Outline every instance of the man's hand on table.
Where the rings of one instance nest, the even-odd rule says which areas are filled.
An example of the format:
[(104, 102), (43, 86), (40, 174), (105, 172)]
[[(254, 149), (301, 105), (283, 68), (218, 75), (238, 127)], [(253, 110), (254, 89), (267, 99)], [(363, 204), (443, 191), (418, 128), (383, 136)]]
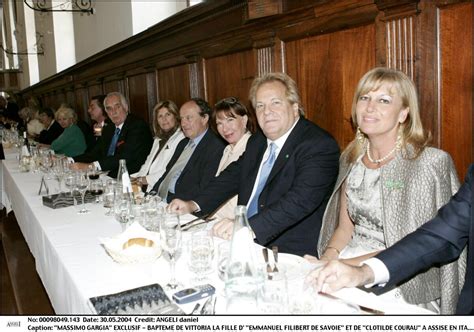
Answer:
[(361, 266), (352, 266), (337, 260), (332, 260), (325, 265), (324, 267), (316, 269), (309, 273), (306, 279), (306, 283), (313, 286), (313, 287), (317, 292), (321, 291), (331, 293), (345, 287), (356, 287), (372, 283), (374, 279), (374, 272), (369, 266), (365, 264)]
[(172, 213), (176, 213), (180, 215), (193, 213), (194, 212), (200, 209), (199, 208), (193, 201), (185, 201), (178, 199), (173, 199), (169, 204), (167, 207), (167, 210)]
[(87, 163), (75, 162), (70, 165), (70, 169), (75, 170), (87, 170), (89, 167), (89, 165), (93, 165), (93, 163)]
[(230, 240), (233, 232), (234, 220), (226, 218), (223, 219), (215, 223), (212, 228), (212, 235), (218, 237), (219, 237), (225, 240)]

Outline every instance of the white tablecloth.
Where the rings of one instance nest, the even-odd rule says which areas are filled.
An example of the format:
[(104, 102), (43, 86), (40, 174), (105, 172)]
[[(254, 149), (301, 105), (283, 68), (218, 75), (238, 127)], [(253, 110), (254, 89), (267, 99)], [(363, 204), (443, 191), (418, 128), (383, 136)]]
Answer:
[[(87, 302), (89, 298), (118, 292), (154, 283), (165, 285), (169, 278), (169, 264), (163, 255), (153, 263), (129, 265), (122, 265), (113, 261), (100, 244), (99, 238), (112, 237), (121, 232), (121, 226), (113, 217), (105, 216), (105, 210), (101, 205), (87, 204), (92, 213), (82, 215), (78, 214), (75, 207), (71, 207), (54, 210), (44, 206), (38, 192), (41, 177), (40, 173), (19, 173), (15, 154), (7, 154), (7, 159), (2, 162), (3, 189), (2, 202), (11, 203), (20, 228), (36, 261), (36, 268), (57, 314), (91, 314), (92, 310)], [(417, 307), (379, 303), (364, 292), (356, 289), (346, 290), (342, 295), (354, 299), (365, 299), (366, 303), (375, 301), (378, 308), (389, 313), (423, 313)], [(186, 286), (190, 286), (190, 278), (192, 274), (188, 272), (185, 254), (177, 262), (177, 278)], [(222, 294), (223, 284), (216, 275), (211, 275), (211, 282), (217, 289), (218, 294)], [(183, 241), (185, 246), (190, 233), (185, 233)], [(55, 186), (53, 181), (49, 183), (51, 187)], [(217, 308), (222, 308), (222, 300)]]

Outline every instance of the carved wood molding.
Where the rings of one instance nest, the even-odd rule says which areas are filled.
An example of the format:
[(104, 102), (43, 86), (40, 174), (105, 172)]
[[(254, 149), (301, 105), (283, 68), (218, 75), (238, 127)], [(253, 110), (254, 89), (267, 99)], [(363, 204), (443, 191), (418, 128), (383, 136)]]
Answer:
[(247, 15), (249, 20), (280, 14), (283, 12), (283, 7), (282, 0), (248, 0)]
[(257, 49), (257, 62), (258, 76), (261, 76), (267, 73), (274, 71), (274, 48), (272, 47), (264, 47), (266, 48), (261, 48)]
[(419, 13), (418, 6), (419, 0), (375, 0), (378, 9), (384, 13), (384, 20), (390, 20), (403, 17), (415, 15)]
[(415, 24), (416, 24), (415, 15), (406, 17), (385, 21), (386, 57), (386, 67), (393, 68), (402, 71), (412, 79), (414, 78), (415, 66), (415, 47), (416, 43), (415, 39), (416, 33), (415, 34), (416, 29)]

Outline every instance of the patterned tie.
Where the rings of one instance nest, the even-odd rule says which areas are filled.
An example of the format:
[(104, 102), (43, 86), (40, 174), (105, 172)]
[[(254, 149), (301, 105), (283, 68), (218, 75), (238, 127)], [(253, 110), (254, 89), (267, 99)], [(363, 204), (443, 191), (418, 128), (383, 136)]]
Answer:
[[(193, 141), (189, 141), (188, 145), (184, 149), (177, 160), (161, 183), (158, 189), (158, 194), (162, 199), (166, 201), (168, 193), (169, 192), (175, 193), (175, 186), (178, 179), (188, 162), (192, 155), (194, 151), (195, 144)], [(153, 190), (157, 189), (154, 186)]]
[(270, 145), (270, 152), (267, 160), (263, 163), (257, 188), (253, 197), (251, 201), (248, 206), (247, 215), (248, 219), (254, 215), (258, 213), (258, 200), (261, 193), (265, 185), (267, 180), (275, 161), (276, 157), (276, 146), (273, 142)]
[(117, 127), (115, 130), (114, 136), (112, 138), (108, 151), (107, 156), (113, 156), (115, 152), (115, 150), (120, 133), (120, 128)]

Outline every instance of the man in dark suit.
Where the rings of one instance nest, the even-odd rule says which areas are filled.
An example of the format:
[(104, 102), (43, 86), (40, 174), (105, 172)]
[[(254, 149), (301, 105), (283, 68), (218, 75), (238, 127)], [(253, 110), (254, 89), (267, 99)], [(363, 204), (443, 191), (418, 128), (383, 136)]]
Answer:
[(88, 152), (74, 158), (75, 162), (71, 167), (74, 169), (87, 169), (90, 165), (94, 165), (97, 169), (109, 171), (109, 176), (116, 178), (120, 159), (125, 159), (129, 173), (137, 172), (146, 159), (152, 145), (152, 136), (148, 125), (142, 120), (129, 113), (129, 106), (125, 97), (121, 93), (113, 92), (108, 94), (104, 101), (105, 108), (108, 115), (114, 125), (110, 125), (104, 128), (101, 137), (95, 146)]
[(209, 127), (209, 122), (211, 110), (207, 102), (199, 98), (195, 98), (182, 105), (179, 112), (181, 120), (182, 131), (186, 137), (178, 145), (163, 175), (154, 186), (152, 190), (165, 200), (170, 201), (175, 197), (179, 197), (183, 199), (190, 199), (205, 188), (210, 181), (215, 175), (217, 171), (222, 153), (225, 147), (225, 143)]
[(357, 267), (347, 265), (339, 261), (332, 261), (322, 269), (315, 271), (309, 276), (309, 280), (313, 279), (316, 289), (332, 292), (344, 287), (354, 287), (369, 284), (380, 285), (376, 291), (380, 292), (388, 290), (418, 273), (426, 270), (434, 265), (450, 263), (459, 257), (467, 245), (468, 253), (465, 281), (457, 305), (457, 314), (474, 314), (473, 294), (474, 290), (473, 284), (474, 260), (472, 249), (474, 238), (474, 165), (471, 165), (463, 185), (445, 206), (440, 209), (436, 217), (389, 248), (383, 251), (373, 258), (366, 261), (364, 265)]
[[(194, 212), (200, 209), (202, 213), (212, 212), (221, 204), (238, 193), (238, 205), (247, 205), (247, 214), (257, 242), (265, 246), (277, 245), (280, 251), (301, 255), (309, 253), (316, 254), (316, 239), (318, 238), (323, 214), (338, 174), (339, 148), (334, 139), (325, 131), (302, 117), (303, 113), (297, 88), (295, 82), (283, 73), (270, 73), (254, 80), (250, 92), (250, 98), (255, 109), (258, 121), (262, 131), (255, 134), (248, 141), (246, 150), (239, 160), (231, 164), (201, 192), (196, 192), (192, 201), (185, 202), (177, 200), (170, 204), (170, 209), (183, 213)], [(214, 234), (223, 238), (229, 239), (232, 233), (233, 221), (225, 219), (214, 225)]]
[(39, 121), (43, 124), (45, 129), (41, 131), (37, 140), (39, 143), (49, 145), (57, 138), (62, 134), (64, 130), (59, 123), (54, 120), (54, 111), (50, 108), (42, 108), (38, 113)]

